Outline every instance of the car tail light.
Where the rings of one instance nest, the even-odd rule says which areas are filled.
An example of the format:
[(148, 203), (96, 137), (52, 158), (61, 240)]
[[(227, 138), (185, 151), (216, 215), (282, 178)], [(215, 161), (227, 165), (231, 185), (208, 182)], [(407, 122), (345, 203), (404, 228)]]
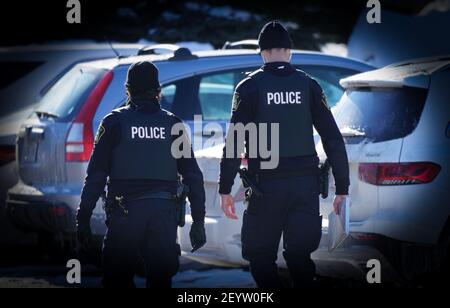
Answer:
[(428, 183), (434, 180), (441, 168), (439, 165), (431, 162), (415, 162), (411, 163), (359, 163), (359, 178), (360, 180), (371, 184), (380, 186), (393, 185), (400, 185), (421, 184)]
[(15, 146), (11, 145), (3, 145), (5, 146), (0, 146), (0, 166), (6, 164), (15, 160)]
[(92, 124), (95, 113), (107, 89), (113, 78), (113, 71), (108, 71), (93, 89), (77, 115), (69, 130), (66, 141), (66, 161), (74, 161), (81, 162), (88, 161), (92, 152), (94, 143), (93, 128)]

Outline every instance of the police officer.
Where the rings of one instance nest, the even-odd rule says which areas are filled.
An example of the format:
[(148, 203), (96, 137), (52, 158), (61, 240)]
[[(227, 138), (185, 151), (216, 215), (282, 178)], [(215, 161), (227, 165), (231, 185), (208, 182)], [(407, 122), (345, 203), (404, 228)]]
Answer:
[[(321, 218), (319, 210), (319, 196), (318, 161), (313, 136), (313, 125), (321, 136), (324, 148), (332, 167), (336, 188), (336, 194), (333, 204), (337, 212), (348, 192), (349, 178), (348, 162), (343, 139), (331, 113), (320, 85), (305, 73), (290, 65), (292, 42), (287, 30), (277, 20), (266, 24), (262, 29), (259, 36), (259, 47), (265, 64), (237, 85), (234, 95), (231, 122), (244, 124), (279, 123), (279, 161), (277, 167), (273, 169), (260, 168), (263, 160), (260, 156), (248, 159), (248, 170), (263, 196), (247, 195), (247, 208), (244, 213), (242, 229), (242, 256), (250, 262), (251, 273), (259, 287), (281, 287), (277, 271), (276, 260), (280, 240), (283, 235), (284, 249), (283, 254), (290, 272), (294, 287), (302, 287), (311, 286), (315, 272), (315, 267), (310, 254), (317, 249), (321, 236)], [(221, 196), (221, 207), (227, 217), (237, 220), (233, 198), (230, 194), (234, 180), (241, 163), (240, 154), (235, 150), (232, 157), (226, 157), (227, 147), (240, 148), (237, 143), (238, 138), (234, 138), (234, 144), (229, 141), (229, 130), (220, 168), (219, 192)], [(246, 147), (251, 140), (246, 139)]]
[(178, 272), (180, 248), (176, 241), (177, 233), (176, 207), (173, 197), (177, 189), (177, 175), (181, 175), (184, 184), (188, 185), (190, 190), (188, 197), (190, 201), (193, 222), (190, 233), (191, 241), (194, 250), (203, 246), (206, 241), (204, 226), (205, 206), (205, 194), (203, 184), (203, 177), (191, 150), (191, 157), (174, 158), (171, 154), (172, 141), (178, 136), (171, 136), (171, 129), (174, 124), (182, 122), (177, 117), (161, 108), (160, 103), (161, 95), (157, 67), (149, 62), (138, 62), (131, 65), (128, 71), (126, 83), (128, 102), (126, 106), (115, 110), (104, 118), (96, 135), (94, 149), (88, 167), (77, 216), (77, 236), (82, 248), (87, 249), (91, 241), (90, 217), (97, 201), (104, 189), (107, 180), (108, 199), (112, 205), (107, 211), (107, 224), (108, 228), (103, 245), (103, 277), (102, 282), (104, 287), (134, 287), (133, 279), (138, 261), (142, 258), (146, 266), (147, 287), (171, 287), (171, 277)]

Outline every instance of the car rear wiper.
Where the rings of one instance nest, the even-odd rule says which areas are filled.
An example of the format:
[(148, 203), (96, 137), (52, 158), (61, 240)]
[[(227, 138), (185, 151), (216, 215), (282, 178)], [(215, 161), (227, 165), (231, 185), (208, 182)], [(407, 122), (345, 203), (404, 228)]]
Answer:
[(53, 118), (57, 118), (60, 116), (57, 114), (46, 111), (38, 111), (40, 110), (34, 112), (39, 116), (37, 117), (42, 117), (44, 116)]

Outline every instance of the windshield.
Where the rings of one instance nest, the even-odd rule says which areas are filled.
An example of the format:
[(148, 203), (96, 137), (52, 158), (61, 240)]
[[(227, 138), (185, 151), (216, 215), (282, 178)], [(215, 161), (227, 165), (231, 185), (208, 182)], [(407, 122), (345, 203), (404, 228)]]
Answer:
[(351, 89), (347, 90), (338, 103), (334, 112), (337, 124), (344, 136), (351, 133), (355, 136), (363, 136), (374, 142), (378, 142), (405, 137), (415, 129), (420, 119), (426, 98), (427, 90), (418, 88), (406, 87), (401, 88), (365, 88)]
[(51, 89), (45, 94), (40, 103), (36, 109), (36, 113), (42, 113), (51, 115), (60, 118), (64, 118), (70, 116), (79, 105), (79, 103), (85, 100), (91, 91), (103, 75), (105, 71), (100, 69), (81, 67), (77, 66), (72, 69), (53, 85)]

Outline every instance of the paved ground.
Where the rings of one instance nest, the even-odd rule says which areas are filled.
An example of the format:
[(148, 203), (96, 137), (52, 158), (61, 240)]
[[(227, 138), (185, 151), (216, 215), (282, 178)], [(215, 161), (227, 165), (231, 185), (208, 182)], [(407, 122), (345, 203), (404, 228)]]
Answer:
[[(71, 287), (66, 280), (67, 269), (64, 261), (51, 261), (33, 249), (24, 247), (12, 247), (0, 247), (0, 288), (29, 288), (48, 288)], [(193, 287), (202, 288), (221, 288), (232, 287), (253, 288), (255, 284), (248, 270), (244, 269), (223, 268), (206, 265), (181, 257), (180, 271), (174, 278), (174, 287), (185, 288)], [(318, 275), (317, 282), (320, 287), (373, 287), (365, 282), (365, 273), (363, 263), (360, 270), (350, 262), (335, 262), (342, 257), (335, 254), (326, 258), (318, 264)], [(80, 287), (96, 288), (100, 286), (101, 270), (92, 265), (82, 267), (82, 279)], [(400, 286), (389, 275), (385, 275), (387, 280), (382, 286)], [(135, 282), (138, 287), (145, 287), (145, 279), (136, 277)]]
[[(9, 247), (0, 247), (3, 254), (0, 260), (0, 288), (48, 288), (73, 287), (73, 285), (68, 284), (66, 280), (67, 269), (64, 262), (60, 261), (51, 261), (40, 255), (36, 251), (21, 248)], [(173, 283), (174, 287), (182, 288), (197, 287), (213, 288), (230, 287), (255, 287), (255, 284), (248, 271), (241, 269), (220, 268), (204, 265), (197, 262), (191, 261), (183, 257), (180, 260), (180, 271), (174, 278)], [(80, 287), (95, 288), (100, 287), (100, 282), (101, 272), (99, 268), (93, 265), (82, 266), (82, 279)], [(145, 287), (145, 279), (136, 276), (135, 280), (137, 287)]]

